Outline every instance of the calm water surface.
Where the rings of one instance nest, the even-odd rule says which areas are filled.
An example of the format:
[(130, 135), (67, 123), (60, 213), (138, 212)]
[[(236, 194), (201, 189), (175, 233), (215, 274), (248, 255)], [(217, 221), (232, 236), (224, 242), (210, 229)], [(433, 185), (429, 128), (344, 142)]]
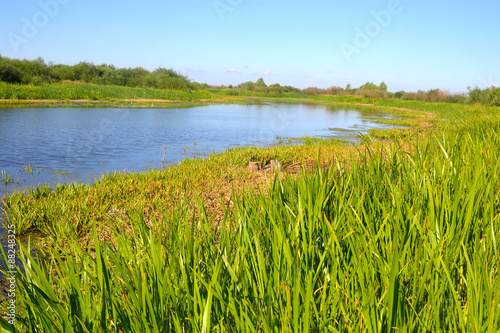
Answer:
[[(19, 182), (6, 186), (0, 183), (0, 196), (15, 191), (27, 189), (39, 184), (49, 184), (71, 182), (91, 182), (107, 171), (142, 171), (152, 168), (161, 168), (164, 148), (167, 144), (165, 164), (171, 165), (184, 158), (184, 147), (186, 147), (186, 158), (193, 158), (193, 144), (196, 140), (196, 157), (202, 157), (228, 148), (240, 146), (269, 146), (277, 143), (276, 137), (331, 136), (346, 139), (354, 139), (359, 132), (365, 132), (371, 128), (387, 128), (392, 126), (378, 124), (360, 117), (367, 116), (389, 117), (380, 112), (358, 109), (334, 108), (324, 105), (276, 103), (267, 103), (263, 105), (219, 105), (174, 109), (123, 109), (101, 108), (28, 108), (0, 109), (0, 168)], [(24, 166), (32, 166), (32, 171), (24, 170)]]

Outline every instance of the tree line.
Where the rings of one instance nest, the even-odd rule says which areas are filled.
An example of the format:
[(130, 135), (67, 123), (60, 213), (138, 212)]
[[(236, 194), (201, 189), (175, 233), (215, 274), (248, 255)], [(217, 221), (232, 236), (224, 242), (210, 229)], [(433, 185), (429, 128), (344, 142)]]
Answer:
[(368, 82), (355, 89), (349, 84), (344, 88), (335, 85), (326, 89), (310, 87), (301, 90), (295, 87), (278, 83), (267, 85), (261, 77), (255, 82), (248, 81), (235, 86), (210, 86), (192, 81), (187, 77), (171, 69), (160, 67), (153, 71), (149, 71), (141, 67), (129, 68), (117, 68), (113, 65), (104, 64), (98, 65), (87, 62), (83, 62), (73, 65), (47, 63), (40, 57), (34, 60), (9, 59), (0, 55), (0, 82), (5, 82), (13, 84), (21, 84), (40, 85), (67, 81), (89, 83), (100, 85), (108, 85), (189, 91), (201, 89), (235, 89), (283, 94), (290, 93), (301, 93), (307, 95), (353, 95), (366, 98), (395, 98), (405, 100), (414, 100), (436, 102), (461, 103), (478, 103), (487, 105), (500, 106), (500, 88), (494, 86), (484, 89), (468, 87), (468, 94), (455, 94), (437, 89), (431, 89), (427, 91), (407, 92), (403, 91), (389, 92), (387, 86), (384, 81), (377, 85), (372, 82)]
[(47, 63), (40, 57), (35, 60), (26, 60), (12, 59), (0, 56), (0, 81), (17, 84), (25, 84), (38, 85), (69, 81), (75, 81), (103, 85), (113, 85), (131, 87), (145, 87), (161, 89), (184, 90), (193, 90), (199, 88), (200, 84), (190, 81), (188, 77), (181, 74), (171, 69), (160, 67), (153, 71), (149, 71), (141, 67), (131, 68), (117, 68), (113, 65), (109, 65), (105, 64), (97, 65), (87, 62), (81, 62), (75, 65), (70, 65)]

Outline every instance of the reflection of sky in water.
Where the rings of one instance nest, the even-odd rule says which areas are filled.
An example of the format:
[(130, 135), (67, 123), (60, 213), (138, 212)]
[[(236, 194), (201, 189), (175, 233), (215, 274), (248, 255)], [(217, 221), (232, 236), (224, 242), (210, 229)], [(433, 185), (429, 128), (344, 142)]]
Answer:
[[(353, 139), (360, 132), (373, 128), (385, 128), (390, 126), (378, 124), (360, 117), (388, 117), (372, 110), (338, 108), (325, 105), (309, 104), (270, 103), (263, 105), (214, 105), (192, 108), (168, 109), (59, 108), (25, 108), (0, 110), (0, 168), (20, 182), (6, 187), (0, 183), (0, 196), (9, 191), (29, 188), (37, 184), (63, 182), (90, 182), (104, 172), (116, 170), (138, 171), (162, 167), (163, 146), (168, 145), (165, 160), (168, 166), (184, 158), (184, 147), (186, 147), (186, 158), (193, 157), (193, 144), (196, 140), (196, 156), (204, 156), (234, 146), (267, 146), (276, 144), (276, 137), (333, 136), (344, 139)], [(33, 175), (21, 169), (26, 165), (32, 165)]]

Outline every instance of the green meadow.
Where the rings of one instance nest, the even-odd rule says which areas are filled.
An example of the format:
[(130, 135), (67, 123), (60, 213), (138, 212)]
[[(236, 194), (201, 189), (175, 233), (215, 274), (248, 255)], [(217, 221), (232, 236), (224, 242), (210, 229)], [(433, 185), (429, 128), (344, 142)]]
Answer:
[[(56, 83), (40, 85), (22, 85), (0, 82), (0, 99), (15, 100), (10, 104), (17, 104), (25, 100), (42, 100), (66, 102), (76, 100), (101, 101), (105, 100), (110, 101), (133, 99), (146, 99), (189, 102), (204, 99), (214, 99), (213, 94), (204, 90), (165, 90), (149, 88), (98, 85), (87, 83)], [(2, 104), (6, 104), (5, 100)]]
[[(8, 221), (21, 235), (36, 235), (36, 260), (27, 245), (17, 256), (24, 261), (25, 270), (17, 272), (16, 329), (22, 332), (324, 332), (449, 332), (497, 332), (500, 327), (500, 160), (500, 107), (340, 96), (314, 96), (307, 99), (320, 103), (346, 103), (369, 104), (402, 118), (396, 123), (410, 127), (395, 131), (375, 131), (354, 146), (341, 141), (302, 138), (304, 145), (231, 149), (204, 159), (186, 160), (173, 167), (140, 173), (112, 173), (92, 185), (61, 185), (56, 188), (38, 187), (28, 193), (8, 195), (2, 199)], [(266, 164), (280, 159), (284, 172), (263, 171), (251, 172), (245, 168), (251, 160)], [(178, 100), (220, 99), (221, 93), (206, 91), (185, 92)], [(124, 98), (155, 98), (142, 88), (124, 88)], [(31, 87), (30, 98), (51, 99), (41, 87)], [(87, 91), (91, 86), (81, 85), (63, 98), (76, 99), (76, 91)], [(5, 330), (13, 330), (4, 316), (0, 321)], [(12, 88), (1, 85), (2, 94)], [(301, 96), (290, 94), (290, 102)], [(0, 306), (7, 313), (7, 303)]]

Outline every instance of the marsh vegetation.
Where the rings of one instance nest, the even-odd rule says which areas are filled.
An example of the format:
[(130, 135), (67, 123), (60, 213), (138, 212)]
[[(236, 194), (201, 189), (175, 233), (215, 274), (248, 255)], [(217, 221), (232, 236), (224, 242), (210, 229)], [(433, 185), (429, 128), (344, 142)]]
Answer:
[[(266, 84), (260, 80), (232, 87), (185, 86), (178, 90), (164, 90), (144, 84), (119, 84), (115, 82), (92, 82), (93, 74), (77, 82), (64, 82), (56, 78), (44, 81), (43, 70), (62, 72), (74, 70), (37, 62), (42, 74), (27, 80), (0, 84), (0, 98), (14, 98), (13, 104), (23, 99), (90, 100), (113, 103), (133, 99), (263, 104), (258, 98), (286, 102), (301, 100), (316, 104), (337, 105), (363, 104), (391, 113), (395, 118), (382, 120), (405, 128), (372, 130), (353, 146), (340, 140), (296, 135), (277, 135), (278, 144), (270, 148), (237, 147), (199, 159), (184, 159), (175, 167), (136, 173), (112, 172), (94, 183), (35, 187), (27, 193), (13, 193), (2, 198), (7, 220), (20, 235), (39, 234), (37, 258), (31, 256), (29, 247), (18, 251), (18, 258), (24, 261), (24, 270), (17, 273), (16, 329), (27, 332), (75, 331), (80, 332), (154, 332), (315, 331), (496, 332), (500, 326), (500, 251), (498, 237), (500, 226), (500, 111), (497, 100), (498, 88), (474, 89), (464, 96), (449, 96), (438, 91), (390, 94), (384, 84), (367, 83), (359, 89), (332, 87), (331, 92)], [(282, 172), (265, 171), (251, 172), (246, 167), (250, 161), (268, 165), (272, 159), (281, 161)], [(16, 79), (15, 63), (2, 57), (2, 81), (9, 74)], [(203, 148), (196, 138), (184, 144), (184, 156), (191, 143), (195, 155)], [(173, 148), (163, 140), (158, 145), (158, 160)], [(22, 168), (28, 175), (37, 169), (27, 165)], [(2, 327), (13, 330), (4, 318), (0, 317)], [(7, 173), (2, 173), (4, 183), (13, 178)], [(300, 138), (304, 145), (288, 144)], [(110, 78), (119, 71), (109, 68)], [(90, 63), (80, 68), (98, 68)], [(8, 303), (0, 304), (6, 313)]]
[[(395, 328), (404, 331), (496, 331), (500, 324), (499, 298), (500, 294), (498, 231), (500, 227), (500, 114), (498, 108), (413, 103), (414, 112), (407, 108), (399, 112), (418, 114), (432, 110), (433, 117), (421, 118), (421, 122), (431, 125), (408, 129), (404, 138), (396, 137), (386, 142), (366, 140), (357, 146), (321, 144), (264, 148), (237, 148), (205, 159), (186, 160), (176, 167), (143, 173), (109, 175), (93, 185), (61, 186), (55, 189), (39, 188), (26, 195), (17, 194), (3, 198), (8, 217), (19, 232), (38, 231), (47, 236), (41, 245), (44, 261), (30, 260), (29, 270), (19, 276), (18, 323), (25, 331), (38, 332), (67, 330), (136, 332), (191, 331), (268, 331), (283, 330), (320, 331), (389, 331)], [(267, 162), (279, 158), (285, 171), (281, 174), (248, 172), (245, 168), (249, 161)]]
[(32, 60), (12, 59), (0, 56), (0, 99), (31, 100), (41, 99), (48, 100), (73, 100), (112, 101), (134, 99), (150, 99), (172, 101), (201, 101), (231, 97), (248, 97), (311, 98), (324, 96), (349, 97), (372, 99), (387, 99), (468, 104), (478, 103), (493, 106), (500, 106), (500, 87), (469, 87), (468, 93), (453, 93), (439, 89), (421, 90), (414, 92), (399, 91), (390, 92), (385, 82), (378, 84), (368, 82), (356, 88), (349, 84), (345, 87), (334, 86), (324, 89), (313, 87), (299, 89), (292, 86), (275, 83), (267, 85), (262, 78), (254, 82), (249, 81), (227, 86), (210, 86), (192, 81), (186, 76), (172, 69), (159, 67), (152, 71), (140, 67), (132, 68), (118, 68), (114, 65), (83, 62), (73, 65), (46, 63), (42, 57)]

